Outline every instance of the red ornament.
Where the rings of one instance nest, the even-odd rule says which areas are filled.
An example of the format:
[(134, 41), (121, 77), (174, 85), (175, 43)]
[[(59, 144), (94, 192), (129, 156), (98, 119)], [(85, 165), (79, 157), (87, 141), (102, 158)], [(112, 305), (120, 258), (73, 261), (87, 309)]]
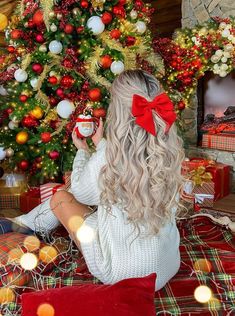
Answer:
[(52, 76), (48, 78), (48, 82), (53, 85), (57, 84), (58, 80), (57, 77), (53, 76)]
[(106, 110), (103, 108), (97, 108), (93, 110), (93, 116), (98, 118), (102, 117), (103, 119), (106, 115)]
[(111, 13), (107, 12), (104, 12), (101, 18), (101, 19), (104, 24), (108, 24), (111, 23), (112, 19), (113, 18)]
[(64, 90), (62, 88), (58, 88), (56, 91), (56, 95), (60, 97), (61, 98), (65, 97), (64, 96)]
[(32, 66), (32, 70), (38, 74), (41, 74), (43, 70), (43, 66), (39, 63), (34, 63)]
[(113, 29), (110, 33), (111, 38), (115, 39), (119, 39), (121, 35), (121, 31), (117, 29)]
[(9, 53), (14, 53), (15, 52), (15, 48), (12, 46), (8, 46), (7, 49)]
[(41, 43), (43, 43), (45, 40), (42, 34), (36, 34), (35, 38), (36, 42)]
[(51, 106), (56, 106), (58, 102), (58, 101), (54, 96), (50, 96), (49, 98), (49, 102)]
[(17, 29), (13, 29), (15, 30), (12, 30), (10, 35), (11, 37), (11, 39), (15, 40), (20, 39), (22, 35), (22, 31)]
[(13, 109), (11, 108), (7, 108), (9, 109), (6, 109), (7, 114), (10, 115), (13, 111)]
[(34, 23), (31, 18), (28, 22), (28, 28), (33, 28), (34, 27)]
[(23, 95), (23, 94), (19, 96), (19, 100), (24, 103), (27, 101), (28, 97), (27, 95)]
[(184, 110), (186, 105), (185, 105), (184, 101), (179, 101), (177, 105), (177, 109), (180, 110)]
[(99, 88), (93, 88), (95, 89), (91, 89), (88, 93), (89, 99), (94, 102), (100, 101), (102, 96), (101, 92)]
[(27, 160), (24, 160), (20, 161), (18, 165), (21, 170), (26, 171), (29, 167), (29, 162)]
[(126, 14), (126, 12), (123, 6), (119, 5), (113, 7), (113, 12), (116, 16), (120, 16), (120, 17), (124, 18)]
[(43, 23), (44, 21), (43, 16), (43, 12), (41, 10), (37, 10), (34, 14), (32, 20), (33, 23), (38, 26), (39, 25)]
[(73, 68), (73, 63), (71, 62), (72, 61), (67, 58), (66, 58), (62, 61), (62, 65), (67, 68)]
[(121, 5), (125, 5), (126, 4), (126, 0), (119, 0), (118, 4), (119, 3)]
[(49, 158), (53, 160), (57, 160), (58, 159), (60, 155), (59, 152), (54, 150), (54, 151), (49, 152), (48, 157), (49, 155)]
[(101, 57), (100, 60), (100, 64), (102, 68), (106, 69), (110, 68), (111, 65), (113, 60), (112, 59), (109, 55), (105, 55)]
[(127, 46), (131, 46), (135, 44), (136, 40), (136, 38), (132, 36), (127, 36), (126, 40), (126, 44)]
[(29, 115), (26, 116), (22, 118), (24, 119), (21, 120), (21, 124), (23, 127), (30, 128), (38, 126), (38, 123), (36, 119)]
[(66, 75), (62, 77), (60, 83), (62, 87), (70, 89), (68, 88), (71, 88), (75, 81), (73, 77), (69, 75)]
[(84, 0), (83, 1), (82, 0), (80, 4), (82, 8), (88, 8), (89, 4), (88, 1)]
[(78, 27), (77, 26), (76, 30), (78, 34), (82, 33), (84, 31), (84, 27), (82, 26)]
[(51, 133), (49, 132), (42, 132), (40, 136), (43, 143), (47, 143), (50, 142), (51, 138)]
[(67, 34), (71, 34), (73, 32), (74, 28), (74, 26), (70, 24), (66, 24), (64, 28), (64, 32)]

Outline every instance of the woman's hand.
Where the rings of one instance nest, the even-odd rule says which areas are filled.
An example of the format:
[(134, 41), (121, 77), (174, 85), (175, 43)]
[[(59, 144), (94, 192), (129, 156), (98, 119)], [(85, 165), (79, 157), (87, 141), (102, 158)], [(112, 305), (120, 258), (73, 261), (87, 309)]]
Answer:
[(75, 131), (75, 128), (72, 133), (72, 138), (73, 142), (77, 149), (83, 149), (87, 151), (89, 151), (89, 149), (85, 138), (81, 139), (77, 137), (77, 135)]
[(103, 126), (103, 122), (102, 118), (100, 118), (99, 125), (96, 131), (96, 133), (92, 136), (92, 140), (95, 146), (97, 146), (103, 137), (103, 133), (104, 131)]

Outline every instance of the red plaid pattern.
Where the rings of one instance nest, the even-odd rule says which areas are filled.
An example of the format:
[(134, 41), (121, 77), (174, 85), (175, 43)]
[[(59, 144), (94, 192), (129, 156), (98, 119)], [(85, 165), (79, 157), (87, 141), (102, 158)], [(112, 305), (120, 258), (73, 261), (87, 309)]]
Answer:
[(223, 150), (228, 151), (235, 151), (235, 135), (227, 134), (203, 134), (202, 143), (202, 147), (210, 148), (215, 149)]
[(20, 206), (20, 194), (0, 194), (0, 209), (18, 209)]

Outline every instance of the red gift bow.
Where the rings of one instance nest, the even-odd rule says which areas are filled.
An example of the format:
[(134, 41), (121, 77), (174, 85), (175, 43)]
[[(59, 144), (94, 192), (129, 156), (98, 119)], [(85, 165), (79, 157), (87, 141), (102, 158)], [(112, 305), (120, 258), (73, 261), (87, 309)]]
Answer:
[(174, 108), (173, 104), (165, 92), (155, 97), (153, 101), (148, 101), (143, 97), (139, 95), (134, 95), (132, 105), (132, 113), (135, 118), (136, 116), (136, 124), (140, 126), (153, 135), (156, 136), (155, 124), (154, 123), (152, 111), (153, 109), (158, 114), (167, 125), (166, 132), (167, 132), (176, 119), (176, 113), (174, 112)]

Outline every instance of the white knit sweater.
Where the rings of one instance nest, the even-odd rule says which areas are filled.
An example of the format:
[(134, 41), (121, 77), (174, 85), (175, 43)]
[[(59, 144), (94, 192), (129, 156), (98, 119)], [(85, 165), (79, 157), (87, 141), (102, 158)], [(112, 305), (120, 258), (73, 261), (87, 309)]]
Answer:
[[(120, 280), (128, 278), (145, 276), (152, 273), (157, 272), (156, 289), (160, 289), (177, 273), (180, 264), (179, 241), (179, 233), (175, 223), (174, 214), (175, 210), (173, 210), (172, 221), (160, 230), (159, 235), (147, 237), (145, 234), (139, 234), (134, 228), (133, 224), (127, 221), (127, 217), (125, 212), (114, 204), (110, 214), (100, 205), (100, 190), (98, 184), (98, 180), (101, 168), (106, 164), (105, 152), (106, 142), (103, 138), (97, 147), (97, 151), (90, 157), (88, 153), (84, 150), (78, 150), (74, 161), (71, 182), (71, 191), (79, 202), (88, 205), (98, 205), (98, 210), (94, 213), (87, 217), (83, 225), (91, 227), (95, 232), (95, 238), (89, 243), (81, 242), (82, 251), (90, 272), (96, 277), (104, 283), (112, 284)], [(58, 225), (58, 221), (49, 208), (49, 202), (45, 202), (44, 204), (36, 208), (29, 213), (21, 216), (16, 219), (22, 223), (28, 226), (32, 229), (36, 230), (35, 218), (37, 217), (40, 226), (50, 230)], [(39, 211), (44, 216), (38, 216)]]

